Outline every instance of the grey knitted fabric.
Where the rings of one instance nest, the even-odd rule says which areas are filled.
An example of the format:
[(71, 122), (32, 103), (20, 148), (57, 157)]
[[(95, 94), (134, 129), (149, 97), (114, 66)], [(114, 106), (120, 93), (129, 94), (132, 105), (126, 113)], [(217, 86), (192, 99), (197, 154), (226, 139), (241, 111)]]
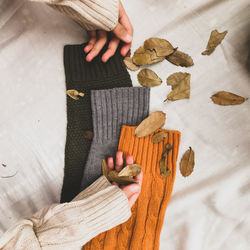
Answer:
[(91, 104), (93, 124), (94, 132), (94, 136), (86, 165), (85, 165), (83, 177), (81, 185), (81, 190), (86, 188), (102, 175), (102, 170), (101, 165), (102, 159), (115, 155), (118, 147), (120, 132), (122, 125), (136, 126), (145, 118), (148, 116), (149, 110), (150, 89), (142, 87), (130, 87), (126, 88), (118, 88), (103, 90), (91, 90)]

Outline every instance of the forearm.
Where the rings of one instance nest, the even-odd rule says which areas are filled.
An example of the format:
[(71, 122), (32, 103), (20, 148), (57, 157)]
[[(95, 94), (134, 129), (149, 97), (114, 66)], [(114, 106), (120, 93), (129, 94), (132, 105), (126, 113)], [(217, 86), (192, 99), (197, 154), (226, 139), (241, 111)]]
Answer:
[(63, 204), (53, 205), (40, 211), (30, 218), (24, 219), (8, 230), (0, 240), (0, 249), (24, 250), (37, 249), (79, 249), (87, 242), (98, 234), (126, 221), (130, 216), (130, 209), (127, 198), (123, 192), (116, 186), (110, 184), (106, 178), (102, 176), (87, 189), (81, 192), (72, 202)]
[(69, 0), (29, 0), (31, 1), (45, 3), (62, 13), (67, 15), (73, 19), (87, 30), (94, 30), (99, 29), (103, 30), (110, 31), (114, 29), (118, 22), (119, 0), (94, 0), (96, 1), (90, 0), (73, 0), (75, 1)]

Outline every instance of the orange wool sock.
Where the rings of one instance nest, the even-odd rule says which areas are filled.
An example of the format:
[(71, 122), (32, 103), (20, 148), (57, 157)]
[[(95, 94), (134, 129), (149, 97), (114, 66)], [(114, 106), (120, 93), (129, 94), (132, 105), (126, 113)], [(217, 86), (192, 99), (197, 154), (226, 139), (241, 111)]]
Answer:
[[(141, 165), (143, 169), (143, 180), (141, 192), (139, 197), (132, 209), (132, 215), (128, 221), (110, 230), (99, 235), (86, 244), (82, 250), (159, 250), (159, 244), (160, 234), (162, 227), (167, 206), (170, 200), (176, 173), (176, 164), (180, 140), (180, 132), (176, 131), (170, 131), (161, 129), (155, 132), (164, 131), (168, 132), (168, 135), (165, 140), (157, 144), (152, 144), (151, 139), (152, 135), (141, 138), (135, 136), (135, 127), (123, 126), (120, 137), (119, 146), (119, 151), (124, 152), (124, 156), (129, 155), (133, 155), (134, 162)], [(173, 147), (166, 160), (166, 167), (172, 171), (169, 177), (163, 177), (160, 173), (159, 163), (167, 142)]]

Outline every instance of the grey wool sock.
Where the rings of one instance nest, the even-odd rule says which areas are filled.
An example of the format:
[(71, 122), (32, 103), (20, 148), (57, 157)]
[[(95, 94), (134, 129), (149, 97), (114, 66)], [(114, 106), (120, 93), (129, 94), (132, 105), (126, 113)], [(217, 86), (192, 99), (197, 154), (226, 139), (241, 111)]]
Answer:
[(118, 147), (120, 132), (122, 125), (136, 126), (145, 118), (148, 116), (149, 110), (150, 89), (143, 87), (125, 87), (123, 88), (118, 88), (103, 90), (91, 90), (91, 104), (94, 134), (94, 135), (87, 161), (84, 170), (81, 186), (81, 190), (86, 188), (102, 175), (102, 170), (101, 165), (102, 159), (115, 155)]

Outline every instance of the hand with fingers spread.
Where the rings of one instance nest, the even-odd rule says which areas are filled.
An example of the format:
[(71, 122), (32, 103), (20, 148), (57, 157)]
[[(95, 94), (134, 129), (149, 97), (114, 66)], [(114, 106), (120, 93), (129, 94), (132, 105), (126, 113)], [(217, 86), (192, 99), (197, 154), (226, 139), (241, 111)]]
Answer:
[[(123, 192), (124, 192), (128, 199), (130, 207), (132, 208), (132, 207), (136, 201), (140, 193), (141, 189), (142, 181), (143, 177), (143, 173), (142, 172), (135, 177), (138, 183), (131, 184), (126, 186), (122, 186), (120, 187)], [(123, 153), (119, 151), (116, 154), (116, 163), (114, 167), (114, 161), (112, 157), (109, 157), (107, 162), (108, 166), (109, 169), (112, 170), (115, 168), (116, 171), (118, 172), (122, 170), (124, 161), (123, 160)], [(126, 158), (125, 165), (133, 164), (133, 156), (129, 155)], [(116, 185), (118, 184), (114, 183), (112, 183)]]
[[(133, 28), (127, 15), (123, 7), (121, 1), (119, 4), (119, 12), (118, 23), (114, 29), (112, 30), (110, 35), (111, 37), (106, 52), (102, 56), (102, 61), (107, 62), (109, 58), (113, 56), (118, 47), (119, 43), (122, 42), (123, 44), (121, 48), (121, 56), (125, 56), (129, 50), (131, 46), (133, 35)], [(94, 30), (88, 32), (90, 39), (87, 46), (84, 49), (85, 52), (88, 53), (86, 60), (90, 62), (94, 58), (96, 57), (107, 42), (108, 33), (103, 30)]]

